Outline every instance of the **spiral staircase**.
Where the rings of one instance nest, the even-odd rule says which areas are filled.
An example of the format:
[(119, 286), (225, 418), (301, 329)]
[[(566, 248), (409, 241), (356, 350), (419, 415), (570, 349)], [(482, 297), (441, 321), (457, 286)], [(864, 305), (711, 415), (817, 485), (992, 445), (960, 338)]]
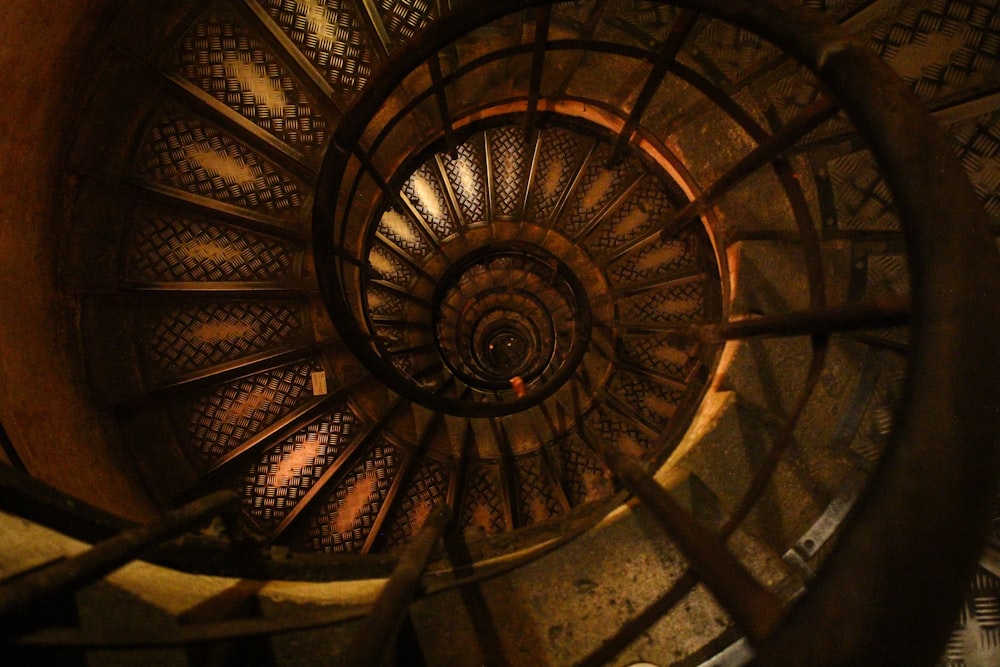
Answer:
[[(4, 509), (3, 577), (13, 579), (124, 526), (224, 488), (239, 493), (239, 509), (73, 596), (51, 615), (10, 638), (10, 650), (29, 665), (56, 654), (81, 664), (337, 664), (384, 580), (439, 506), (452, 515), (409, 613), (388, 664), (746, 664), (756, 654), (767, 664), (842, 664), (836, 644), (857, 664), (986, 664), (1000, 658), (1000, 537), (995, 516), (984, 552), (980, 541), (995, 491), (995, 359), (981, 354), (998, 328), (996, 238), (1000, 208), (1000, 12), (993, 1), (808, 1), (777, 15), (769, 2), (428, 2), (421, 0), (221, 0), (109, 3), (105, 13), (80, 8), (102, 35), (86, 47), (88, 76), (66, 131), (57, 262), (67, 330), (55, 336), (82, 371), (70, 382), (86, 403), (80, 443), (46, 449), (22, 434), (44, 429), (44, 417), (2, 412), (11, 435), (4, 458), (68, 495), (51, 519), (54, 490), (10, 491)], [(853, 55), (856, 44), (887, 61), (943, 129), (979, 201), (969, 209), (961, 171), (909, 134), (909, 103)], [(880, 493), (898, 502), (896, 520), (845, 532), (855, 505), (877, 504)], [(716, 563), (745, 574), (761, 593), (733, 594), (711, 574)], [(761, 607), (742, 608), (748, 599), (790, 610), (775, 640)], [(664, 532), (658, 494), (664, 488), (682, 511)], [(890, 577), (880, 555), (897, 546), (912, 559)], [(692, 552), (687, 531), (710, 534), (708, 557)], [(969, 258), (962, 271), (934, 262), (935, 252)], [(912, 202), (924, 191), (938, 193), (943, 209)], [(865, 616), (838, 616), (836, 594), (848, 609), (871, 608)], [(233, 621), (262, 621), (257, 630), (235, 634)], [(859, 105), (883, 110), (879, 126)], [(953, 584), (971, 578), (963, 600)]]

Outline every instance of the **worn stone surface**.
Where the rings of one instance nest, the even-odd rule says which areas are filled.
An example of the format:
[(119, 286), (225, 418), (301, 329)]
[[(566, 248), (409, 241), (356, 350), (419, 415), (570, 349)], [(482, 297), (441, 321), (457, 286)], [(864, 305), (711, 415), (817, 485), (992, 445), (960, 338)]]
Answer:
[[(414, 604), (413, 617), (429, 665), (569, 665), (579, 660), (611, 636), (623, 622), (639, 613), (683, 573), (685, 561), (645, 510), (639, 509), (604, 527), (585, 534), (555, 552), (517, 570), (466, 589), (436, 594)], [(709, 595), (699, 590), (641, 637), (611, 664), (626, 665), (644, 659), (667, 663), (696, 651), (726, 628), (728, 620)]]

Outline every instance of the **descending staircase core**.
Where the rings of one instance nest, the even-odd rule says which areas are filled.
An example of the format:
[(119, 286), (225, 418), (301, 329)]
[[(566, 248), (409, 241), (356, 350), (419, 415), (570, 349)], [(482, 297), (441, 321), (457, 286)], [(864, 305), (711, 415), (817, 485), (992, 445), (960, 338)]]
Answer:
[(531, 390), (544, 391), (547, 376), (567, 365), (577, 366), (590, 336), (590, 305), (582, 283), (567, 267), (552, 256), (547, 257), (530, 248), (484, 246), (481, 250), (461, 259), (439, 287), (440, 296), (435, 300), (434, 335), (438, 352), (452, 375), (466, 386), (485, 392), (492, 391), (497, 400)]
[[(596, 438), (614, 438), (628, 454), (660, 462), (676, 439), (708, 379), (697, 344), (671, 342), (670, 333), (681, 326), (718, 318), (720, 276), (706, 233), (700, 227), (663, 240), (655, 232), (684, 203), (683, 190), (649, 160), (629, 156), (609, 166), (612, 142), (595, 128), (572, 118), (553, 117), (532, 132), (502, 116), (462, 137), (451, 151), (440, 142), (387, 181), (400, 184), (383, 193), (364, 231), (357, 258), (344, 262), (345, 244), (325, 236), (332, 228), (317, 218), (317, 264), (330, 316), (345, 342), (380, 381), (416, 405), (437, 413), (412, 444), (419, 454), (451, 461), (461, 488), (453, 489), (460, 525), (490, 534), (544, 521), (610, 492), (605, 472), (585, 474), (575, 467), (584, 459), (594, 473), (602, 469), (592, 450)], [(443, 415), (467, 420), (468, 437), (446, 436)], [(338, 263), (324, 267), (324, 242), (335, 246)]]
[[(289, 561), (323, 561), (321, 579), (362, 579), (391, 558), (353, 556), (398, 551), (420, 530), (434, 505), (447, 504), (453, 516), (445, 541), (479, 566), (495, 557), (533, 559), (551, 545), (558, 568), (568, 564), (569, 527), (603, 519), (621, 476), (616, 464), (638, 462), (684, 505), (686, 516), (716, 532), (764, 584), (790, 597), (825, 563), (841, 524), (887, 449), (914, 337), (879, 304), (909, 302), (910, 269), (928, 260), (912, 250), (872, 142), (855, 125), (853, 85), (819, 80), (817, 71), (864, 46), (799, 44), (799, 23), (826, 39), (832, 20), (882, 35), (876, 11), (861, 1), (813, 3), (828, 16), (786, 3), (596, 1), (222, 0), (209, 3), (123, 3), (67, 160), (74, 179), (63, 272), (79, 308), (75, 319), (93, 395), (156, 502), (165, 507), (226, 487), (243, 497), (230, 560), (261, 554), (281, 568), (286, 549), (348, 556)], [(639, 585), (645, 592), (677, 586), (672, 608), (687, 594), (673, 537), (645, 538), (640, 512), (617, 511), (593, 536), (617, 555), (640, 542), (671, 563), (637, 568), (671, 573), (671, 580)], [(970, 86), (939, 101), (964, 148), (985, 151), (973, 113), (997, 100)], [(731, 622), (712, 613), (689, 624), (705, 631), (675, 655), (694, 656)], [(835, 322), (827, 332), (795, 324), (817, 314)], [(579, 651), (571, 636), (551, 625), (547, 640)], [(597, 584), (560, 573), (558, 580), (588, 594)], [(849, 327), (842, 318), (858, 305), (873, 318)], [(913, 290), (925, 306), (938, 292)], [(798, 23), (770, 21), (788, 10)], [(614, 545), (613, 530), (633, 536)]]
[[(705, 232), (687, 232), (655, 241), (647, 234), (684, 203), (680, 188), (638, 160), (628, 159), (608, 170), (609, 143), (555, 124), (530, 133), (521, 126), (500, 125), (466, 138), (453, 156), (437, 151), (402, 179), (395, 205), (382, 206), (369, 224), (358, 265), (367, 266), (360, 280), (360, 322), (332, 296), (331, 316), (349, 345), (364, 359), (372, 346), (380, 362), (371, 369), (419, 404), (454, 415), (510, 416), (540, 404), (568, 384), (582, 384), (574, 410), (578, 419), (593, 405), (593, 395), (610, 381), (621, 334), (641, 328), (648, 339), (656, 330), (705, 319), (707, 295), (720, 280)], [(697, 346), (674, 347), (670, 414), (682, 399)], [(566, 429), (554, 428), (552, 436), (561, 436)], [(721, 303), (718, 294), (707, 302)]]

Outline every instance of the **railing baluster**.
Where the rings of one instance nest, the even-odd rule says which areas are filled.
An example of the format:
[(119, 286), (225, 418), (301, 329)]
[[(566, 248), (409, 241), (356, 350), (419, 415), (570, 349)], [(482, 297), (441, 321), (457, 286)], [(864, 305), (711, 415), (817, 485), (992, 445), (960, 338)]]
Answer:
[(421, 530), (403, 552), (398, 563), (373, 606), (372, 610), (347, 646), (338, 663), (350, 667), (366, 667), (383, 664), (389, 650), (394, 645), (394, 641), (432, 553), (451, 518), (451, 511), (447, 504), (441, 503), (433, 508)]
[(530, 76), (526, 128), (529, 133), (534, 129), (543, 74), (546, 50), (548, 40), (552, 9), (551, 4), (535, 9), (535, 38), (532, 55), (531, 78)]
[(689, 330), (690, 335), (706, 343), (719, 343), (727, 340), (742, 339), (757, 336), (773, 336), (820, 335), (862, 329), (907, 325), (910, 309), (910, 300), (908, 296), (898, 296), (869, 302), (853, 302), (835, 306), (808, 309), (781, 314), (750, 318), (722, 323), (696, 326)]
[(650, 476), (637, 461), (624, 455), (616, 449), (600, 441), (602, 456), (609, 467), (622, 484), (648, 507), (655, 519), (661, 523), (683, 554), (688, 558), (691, 568), (711, 591), (754, 644), (758, 645), (772, 633), (782, 618), (784, 611), (780, 600), (756, 580), (727, 548), (721, 539), (699, 523), (673, 499), (671, 495)]
[(457, 159), (457, 152), (458, 144), (454, 129), (454, 124), (450, 112), (440, 62), (440, 54), (436, 53), (430, 56), (427, 61), (427, 65), (431, 78), (443, 130), (448, 153), (452, 159)]
[(833, 100), (821, 93), (818, 98), (798, 115), (767, 138), (734, 165), (700, 195), (691, 201), (671, 220), (665, 224), (661, 231), (661, 239), (668, 241), (682, 229), (707, 211), (726, 194), (763, 166), (775, 159), (804, 136), (824, 122), (832, 118), (839, 108)]
[(625, 146), (638, 126), (646, 109), (675, 61), (679, 52), (700, 14), (691, 10), (682, 10), (679, 15), (655, 59), (651, 70), (622, 129), (616, 138), (607, 161), (609, 166), (615, 165), (621, 160)]
[(127, 564), (144, 552), (212, 515), (237, 509), (241, 503), (238, 493), (227, 490), (213, 493), (167, 513), (147, 524), (128, 529), (75, 556), (60, 560), (24, 576), (0, 585), (0, 618), (9, 619), (34, 603), (38, 603), (58, 594), (78, 589), (93, 582)]

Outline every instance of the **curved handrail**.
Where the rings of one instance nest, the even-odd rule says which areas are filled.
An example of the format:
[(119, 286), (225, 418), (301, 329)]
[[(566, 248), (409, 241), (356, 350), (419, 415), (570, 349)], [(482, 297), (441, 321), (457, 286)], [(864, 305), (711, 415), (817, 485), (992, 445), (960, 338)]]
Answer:
[[(762, 35), (799, 60), (823, 79), (871, 148), (899, 205), (909, 255), (914, 308), (910, 371), (891, 444), (855, 516), (845, 528), (840, 546), (815, 584), (759, 655), (765, 664), (915, 664), (940, 650), (978, 549), (997, 480), (1000, 426), (994, 398), (1000, 394), (1000, 357), (993, 346), (1000, 333), (1000, 267), (985, 214), (947, 140), (909, 90), (883, 62), (861, 42), (813, 11), (785, 0), (674, 0), (673, 4), (715, 16)], [(356, 146), (373, 109), (388, 97), (403, 78), (455, 37), (510, 13), (553, 3), (549, 0), (487, 0), (463, 5), (432, 25), (392, 61), (361, 95), (335, 133), (336, 146)], [(321, 184), (344, 170), (349, 153), (330, 151)], [(316, 215), (332, 218), (335, 188), (317, 197)], [(324, 253), (325, 235), (317, 234), (317, 253)]]

